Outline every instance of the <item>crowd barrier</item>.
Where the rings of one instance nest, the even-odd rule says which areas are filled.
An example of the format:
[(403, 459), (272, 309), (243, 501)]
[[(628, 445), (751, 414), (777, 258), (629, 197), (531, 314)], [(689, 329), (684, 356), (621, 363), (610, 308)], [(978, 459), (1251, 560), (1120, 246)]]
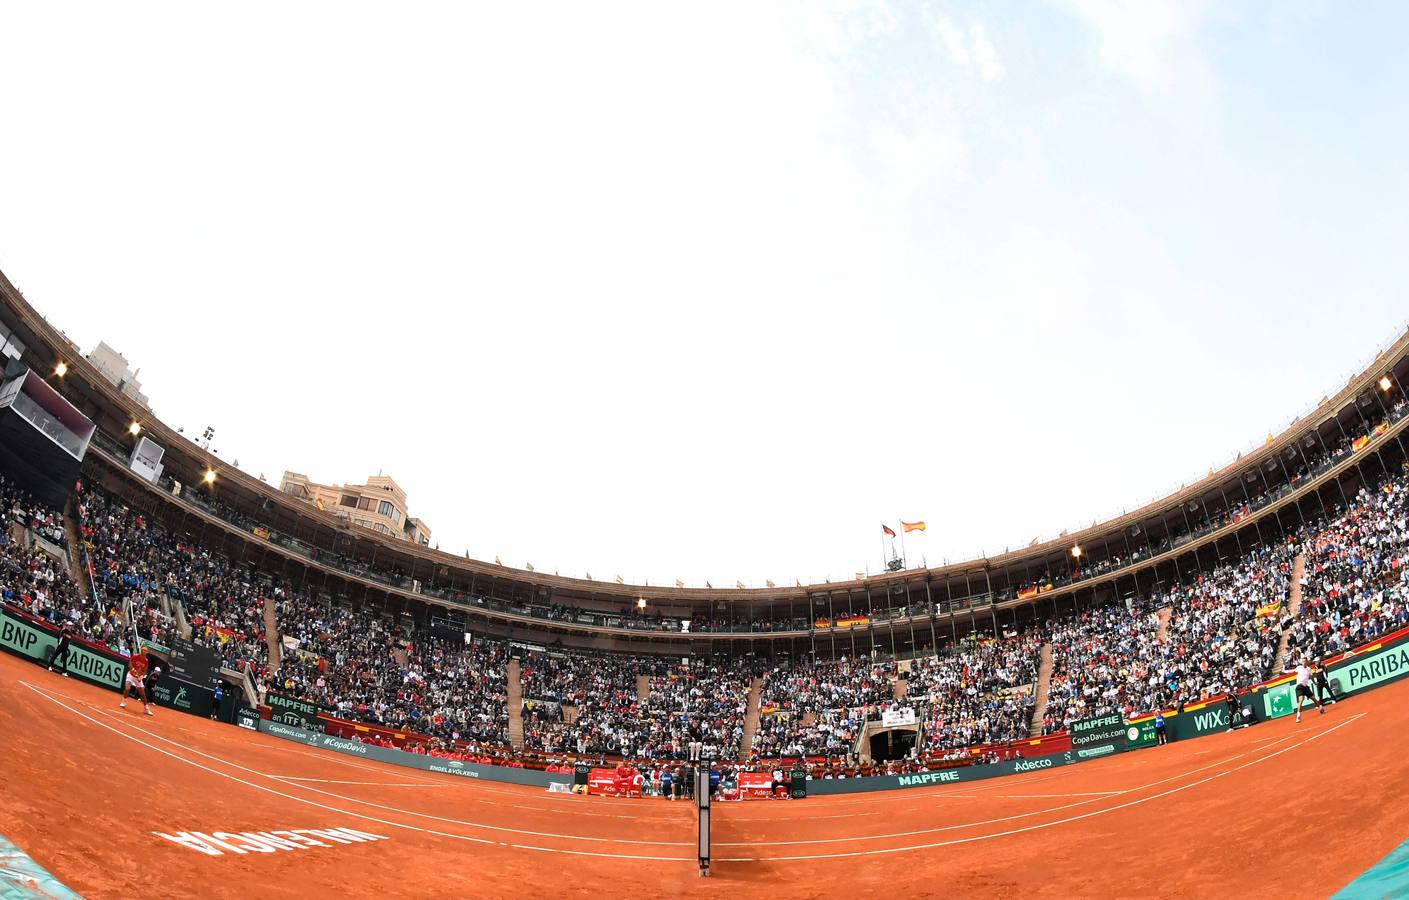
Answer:
[(271, 721), (261, 719), (256, 726), (259, 731), (309, 746), (325, 749), (364, 759), (371, 759), (395, 765), (480, 780), (545, 787), (552, 783), (572, 784), (572, 773), (552, 773), (531, 769), (521, 769), (479, 764), (425, 755), (333, 736)]

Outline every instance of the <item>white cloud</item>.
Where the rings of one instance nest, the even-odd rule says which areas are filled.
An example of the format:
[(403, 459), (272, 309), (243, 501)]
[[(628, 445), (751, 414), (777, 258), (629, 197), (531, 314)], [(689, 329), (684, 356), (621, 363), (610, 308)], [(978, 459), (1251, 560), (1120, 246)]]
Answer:
[(1205, 0), (1053, 0), (1056, 6), (1089, 26), (1095, 35), (1100, 63), (1108, 70), (1129, 80), (1145, 93), (1170, 93), (1180, 82), (1208, 77), (1208, 68), (1196, 39), (1212, 8)]
[(966, 32), (945, 15), (936, 13), (931, 20), (931, 27), (954, 63), (962, 68), (975, 70), (983, 82), (994, 82), (1002, 79), (1006, 71), (982, 23), (974, 22)]
[(974, 23), (970, 29), (971, 52), (981, 78), (986, 82), (1001, 80), (1006, 71), (1002, 63), (999, 59), (995, 48), (987, 36), (986, 31), (982, 23)]

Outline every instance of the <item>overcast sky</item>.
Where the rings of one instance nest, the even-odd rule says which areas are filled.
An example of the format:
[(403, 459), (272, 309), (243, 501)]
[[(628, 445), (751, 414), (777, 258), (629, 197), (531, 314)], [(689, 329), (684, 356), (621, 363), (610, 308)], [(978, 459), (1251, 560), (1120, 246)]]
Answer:
[(539, 570), (655, 584), (833, 580), (881, 566), (880, 522), (924, 518), (930, 530), (907, 545), (913, 564), (1001, 551), (1138, 506), (1250, 448), (1339, 386), (1405, 325), (1409, 190), (1409, 5), (1403, 4), (1016, 2), (971, 4), (236, 4), (4, 4), (0, 66), (0, 268), (86, 352), (104, 339), (131, 359), (159, 417), (191, 434), (213, 425), (220, 457), (275, 484), (286, 467), (334, 483), (392, 473), (443, 549)]

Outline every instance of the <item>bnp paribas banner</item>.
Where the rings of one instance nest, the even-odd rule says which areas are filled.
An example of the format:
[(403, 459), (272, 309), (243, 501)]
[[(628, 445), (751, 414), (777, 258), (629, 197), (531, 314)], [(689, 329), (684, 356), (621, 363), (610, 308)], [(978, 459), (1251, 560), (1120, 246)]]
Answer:
[(1330, 668), (1330, 677), (1337, 695), (1355, 693), (1409, 675), (1409, 639), (1390, 647), (1344, 659)]
[[(46, 665), (58, 641), (57, 631), (6, 608), (0, 616), (0, 647)], [(70, 644), (67, 666), (72, 675), (114, 690), (120, 689), (127, 668), (125, 659), (115, 654), (108, 655), (95, 651), (75, 641)]]
[[(1392, 681), (1409, 674), (1409, 640), (1405, 640), (1388, 647), (1345, 658), (1330, 667), (1328, 671), (1335, 697), (1351, 694)], [(1295, 683), (1291, 680), (1268, 689), (1263, 696), (1263, 718), (1270, 719), (1294, 713), (1296, 708)], [(1302, 700), (1303, 707), (1311, 708), (1311, 701)]]

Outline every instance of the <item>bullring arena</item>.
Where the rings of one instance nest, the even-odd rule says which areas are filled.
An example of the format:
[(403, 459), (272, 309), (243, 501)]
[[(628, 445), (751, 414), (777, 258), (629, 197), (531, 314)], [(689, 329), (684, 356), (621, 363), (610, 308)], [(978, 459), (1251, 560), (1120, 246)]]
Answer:
[(1129, 0), (466, 4), (9, 4), (3, 23), (0, 272), (0, 900), (431, 898), (760, 898), (1317, 898), (1409, 898), (1409, 269), (1405, 269), (1409, 5)]
[[(546, 794), (543, 790), (415, 773), (393, 766), (363, 762), (171, 712), (149, 719), (113, 703), (111, 695), (0, 655), (4, 692), (0, 721), (7, 775), (0, 790), (3, 832), (76, 892), (128, 896), (154, 890), (169, 896), (246, 897), (255, 882), (262, 897), (307, 897), (347, 892), (426, 897), (623, 896), (737, 896), (741, 890), (777, 897), (824, 897), (855, 891), (928, 896), (1306, 896), (1331, 894), (1371, 866), (1409, 833), (1409, 762), (1397, 740), (1382, 739), (1409, 730), (1409, 683), (1371, 692), (1295, 724), (1289, 717), (1244, 730), (1066, 768), (960, 786), (792, 801), (719, 804), (714, 824), (715, 870), (711, 879), (694, 879), (694, 816), (687, 804)], [(208, 854), (160, 836), (195, 831), (248, 847), (230, 833), (347, 828), (382, 839), (289, 849)]]

